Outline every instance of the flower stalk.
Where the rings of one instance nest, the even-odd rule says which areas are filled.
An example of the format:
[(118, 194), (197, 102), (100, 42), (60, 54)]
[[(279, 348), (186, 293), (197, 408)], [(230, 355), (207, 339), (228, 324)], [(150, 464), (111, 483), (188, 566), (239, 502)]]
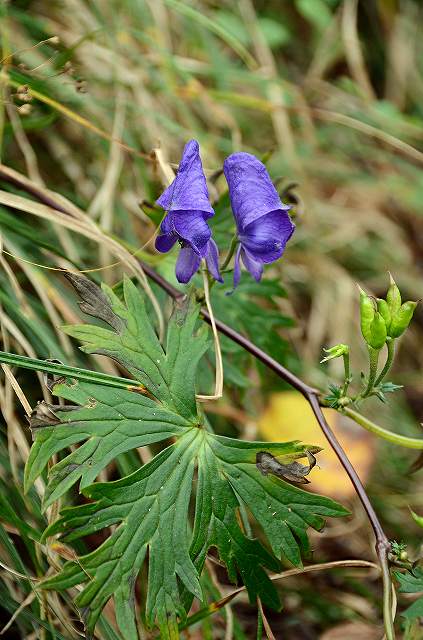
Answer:
[(219, 337), (214, 316), (210, 298), (209, 280), (206, 271), (203, 271), (204, 296), (209, 315), (210, 313), (212, 332), (213, 332), (215, 352), (215, 388), (214, 395), (210, 396), (206, 395), (197, 395), (196, 398), (200, 401), (216, 400), (222, 397), (223, 393), (223, 382), (224, 378), (223, 371), (223, 362)]
[(222, 264), (220, 268), (221, 272), (223, 273), (228, 266), (235, 252), (238, 242), (238, 238), (236, 234), (232, 237), (231, 243), (228, 252), (228, 253)]
[(390, 370), (395, 356), (395, 342), (392, 338), (392, 340), (387, 341), (387, 358), (385, 364), (376, 381), (374, 386), (376, 387), (380, 385)]
[[(395, 433), (387, 430), (381, 427), (350, 407), (342, 407), (339, 411), (354, 421), (366, 430), (383, 439), (396, 445), (411, 449), (419, 450), (423, 450), (423, 438), (414, 438)], [(325, 404), (323, 400), (321, 402)]]
[(349, 385), (351, 381), (350, 364), (350, 358), (349, 349), (347, 352), (343, 353), (344, 373), (344, 382), (342, 390), (342, 397), (346, 397), (347, 395)]
[(369, 396), (373, 390), (376, 381), (378, 364), (380, 349), (376, 349), (368, 345), (369, 361), (369, 373), (367, 385), (365, 389), (362, 393), (357, 396), (356, 400), (363, 399)]

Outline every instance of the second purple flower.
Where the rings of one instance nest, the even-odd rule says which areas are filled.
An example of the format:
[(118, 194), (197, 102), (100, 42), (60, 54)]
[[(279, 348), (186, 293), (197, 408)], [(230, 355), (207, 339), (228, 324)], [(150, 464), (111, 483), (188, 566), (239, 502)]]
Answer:
[(286, 244), (294, 232), (295, 227), (288, 214), (290, 207), (282, 203), (264, 164), (253, 155), (243, 152), (231, 154), (224, 162), (224, 172), (229, 188), (231, 204), (237, 227), (237, 235), (239, 243), (235, 256), (234, 275), (234, 288), (238, 285), (241, 273), (240, 268), (240, 258), (246, 268), (258, 282), (261, 278), (264, 264), (271, 263), (280, 258), (284, 251)]

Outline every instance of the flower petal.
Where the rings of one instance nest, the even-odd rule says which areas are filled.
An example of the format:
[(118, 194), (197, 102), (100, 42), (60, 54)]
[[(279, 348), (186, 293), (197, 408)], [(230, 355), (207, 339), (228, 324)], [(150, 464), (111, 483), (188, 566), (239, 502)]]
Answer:
[(185, 284), (189, 282), (197, 270), (201, 262), (201, 258), (189, 245), (181, 248), (176, 264), (175, 272), (178, 282)]
[(260, 281), (262, 276), (263, 270), (263, 263), (255, 259), (256, 258), (243, 247), (241, 253), (242, 260), (246, 268), (252, 276), (256, 281)]
[(211, 231), (200, 211), (172, 212), (172, 221), (174, 230), (180, 238), (190, 245), (197, 254), (205, 257), (207, 249), (207, 244), (211, 237)]
[(218, 248), (216, 244), (212, 238), (208, 242), (207, 248), (206, 261), (207, 267), (210, 273), (215, 280), (221, 283), (225, 282), (224, 281), (219, 271), (219, 253)]
[(171, 184), (164, 192), (156, 202), (167, 211), (177, 211), (196, 210), (201, 212), (206, 219), (214, 215), (213, 209), (209, 201), (208, 190), (199, 152), (199, 146), (197, 141), (191, 140), (185, 146), (177, 175)]
[(231, 155), (224, 161), (224, 172), (228, 184), (232, 208), (239, 231), (243, 231), (247, 225), (257, 220), (263, 216), (273, 211), (288, 211), (291, 207), (282, 203), (264, 164), (251, 154), (240, 152)]
[(165, 216), (160, 225), (160, 229), (162, 233), (166, 234), (170, 233), (174, 230), (173, 226), (173, 222), (172, 219), (173, 215), (174, 214), (170, 213), (166, 215)]
[(239, 238), (244, 248), (257, 259), (264, 263), (270, 263), (280, 258), (285, 248), (286, 244), (294, 232), (295, 227), (286, 211), (277, 210), (269, 213), (256, 220), (245, 227), (242, 233), (239, 234)]
[(165, 253), (169, 251), (173, 247), (177, 240), (177, 235), (169, 233), (158, 235), (155, 241), (155, 248), (160, 252)]

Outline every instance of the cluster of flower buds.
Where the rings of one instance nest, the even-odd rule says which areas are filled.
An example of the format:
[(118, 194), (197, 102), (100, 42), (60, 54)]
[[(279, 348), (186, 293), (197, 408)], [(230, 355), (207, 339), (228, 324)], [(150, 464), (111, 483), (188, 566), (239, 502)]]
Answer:
[(377, 299), (377, 303), (360, 288), (360, 318), (362, 334), (367, 344), (374, 349), (379, 350), (388, 342), (401, 336), (409, 326), (418, 302), (409, 301), (402, 303), (401, 294), (397, 285), (391, 276), (390, 285), (385, 299)]

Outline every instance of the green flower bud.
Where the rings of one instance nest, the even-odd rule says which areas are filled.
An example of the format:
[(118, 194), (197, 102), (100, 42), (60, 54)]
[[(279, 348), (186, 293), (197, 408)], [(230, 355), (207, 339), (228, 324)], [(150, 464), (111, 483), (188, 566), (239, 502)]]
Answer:
[(382, 316), (379, 312), (376, 312), (373, 320), (370, 326), (370, 337), (367, 341), (370, 346), (374, 349), (378, 350), (382, 348), (386, 341), (387, 335), (387, 331), (385, 322)]
[(410, 323), (417, 305), (417, 302), (409, 301), (401, 305), (398, 311), (393, 315), (392, 320), (390, 327), (389, 334), (392, 338), (397, 338), (404, 333), (404, 332), (408, 327)]
[(388, 334), (389, 336), (389, 330), (391, 323), (391, 312), (388, 303), (383, 299), (377, 299), (377, 307), (379, 312), (382, 316), (385, 322)]
[(386, 297), (387, 304), (391, 313), (391, 317), (398, 312), (401, 306), (401, 295), (399, 289), (390, 273), (390, 285)]
[(330, 354), (320, 361), (323, 363), (331, 359), (337, 358), (348, 354), (349, 352), (349, 346), (344, 344), (340, 343), (328, 349), (324, 349), (325, 353)]
[(362, 335), (368, 344), (371, 337), (370, 327), (374, 319), (375, 315), (375, 311), (373, 303), (370, 297), (359, 287), (360, 295), (360, 320)]

